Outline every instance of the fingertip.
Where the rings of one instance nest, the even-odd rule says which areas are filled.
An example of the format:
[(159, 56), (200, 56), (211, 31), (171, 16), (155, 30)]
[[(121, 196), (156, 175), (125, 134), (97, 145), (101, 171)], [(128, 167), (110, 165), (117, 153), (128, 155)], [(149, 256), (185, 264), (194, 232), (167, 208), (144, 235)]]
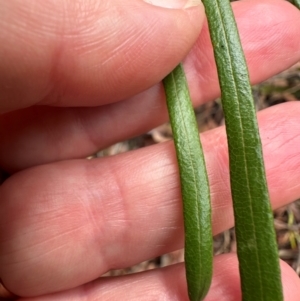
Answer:
[[(78, 72), (75, 73), (67, 67), (62, 71), (65, 75), (67, 84), (64, 97), (60, 98), (54, 103), (52, 94), (43, 99), (43, 103), (58, 106), (96, 106), (111, 103), (126, 99), (147, 89), (161, 81), (187, 55), (199, 36), (205, 16), (202, 5), (179, 9), (168, 9), (149, 4), (143, 1), (128, 1), (117, 1), (114, 5), (118, 8), (110, 8), (106, 14), (110, 14), (110, 21), (103, 25), (101, 20), (107, 18), (102, 12), (98, 12), (101, 28), (97, 37), (98, 41), (86, 41), (92, 47), (87, 47), (85, 52), (73, 59), (79, 67)], [(58, 92), (54, 90), (54, 95)]]
[[(147, 15), (155, 16), (156, 20), (156, 25), (151, 29), (156, 31), (154, 38), (155, 42), (164, 32), (165, 38), (163, 39), (164, 45), (164, 51), (160, 53), (163, 56), (169, 52), (169, 45), (173, 55), (171, 57), (177, 57), (178, 49), (181, 53), (180, 56), (180, 60), (174, 60), (173, 66), (171, 68), (175, 67), (179, 61), (183, 59), (196, 42), (202, 29), (205, 18), (205, 11), (201, 0), (143, 0), (144, 4), (146, 5)], [(151, 34), (148, 38), (152, 38)], [(176, 47), (172, 44), (175, 43)]]
[[(157, 83), (179, 63), (188, 53), (200, 33), (204, 17), (202, 4), (188, 8), (176, 9), (164, 9), (139, 0), (117, 0), (112, 2), (100, 1), (96, 6), (95, 1), (78, 0), (76, 3), (50, 2), (50, 8), (46, 5), (32, 5), (31, 1), (26, 1), (20, 6), (17, 1), (10, 1), (3, 6), (4, 16), (1, 20), (0, 37), (1, 46), (0, 53), (7, 59), (0, 64), (0, 111), (5, 112), (38, 104), (62, 106), (96, 106), (125, 99), (142, 91)], [(22, 32), (22, 39), (18, 38)]]
[(60, 65), (61, 71), (56, 69), (58, 74), (65, 74), (62, 81), (67, 87), (62, 87), (64, 91), (64, 97), (55, 97), (60, 87), (53, 88), (53, 93), (44, 98), (42, 104), (58, 106), (96, 106), (115, 102), (126, 99), (143, 91), (161, 81), (188, 53), (199, 36), (205, 15), (202, 5), (179, 9), (177, 8), (172, 9), (156, 6), (140, 0), (138, 1), (117, 1), (104, 13), (99, 9), (94, 14), (98, 15), (97, 35), (91, 35), (86, 42), (87, 46), (82, 47), (83, 52), (78, 56), (72, 55), (66, 58), (66, 62), (72, 59), (75, 64), (76, 73), (67, 65)]

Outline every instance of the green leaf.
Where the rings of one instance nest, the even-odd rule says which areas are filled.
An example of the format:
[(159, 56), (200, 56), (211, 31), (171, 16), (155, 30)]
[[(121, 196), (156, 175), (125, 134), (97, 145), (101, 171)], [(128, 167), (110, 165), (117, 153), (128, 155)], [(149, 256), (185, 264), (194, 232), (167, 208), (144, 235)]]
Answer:
[(273, 217), (269, 199), (261, 144), (247, 68), (236, 25), (229, 0), (203, 0), (209, 25), (221, 89), (222, 103), (224, 110), (225, 119), (229, 150), (231, 186), (233, 200), (239, 262), (242, 287), (243, 301), (282, 301), (283, 298), (277, 247), (273, 222)]
[(191, 301), (196, 301), (203, 300), (209, 289), (212, 276), (212, 267), (213, 257), (212, 236), (211, 215), (210, 196), (209, 185), (206, 171), (204, 158), (197, 125), (187, 86), (185, 75), (181, 65), (179, 66), (163, 80), (165, 89), (170, 120), (172, 128), (180, 174), (181, 189), (183, 202), (185, 237), (185, 263), (189, 297)]

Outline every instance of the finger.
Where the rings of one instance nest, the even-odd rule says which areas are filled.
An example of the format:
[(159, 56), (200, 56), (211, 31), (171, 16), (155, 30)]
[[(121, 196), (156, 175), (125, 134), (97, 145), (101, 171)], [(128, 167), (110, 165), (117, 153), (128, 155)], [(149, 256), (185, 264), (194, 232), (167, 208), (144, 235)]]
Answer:
[[(203, 5), (186, 9), (167, 9), (150, 5), (141, 0), (87, 1), (82, 0), (70, 1), (48, 1), (14, 0), (2, 2), (0, 13), (0, 57), (6, 57), (0, 63), (0, 112), (27, 107), (34, 104), (48, 104), (62, 106), (88, 106), (117, 101), (146, 89), (160, 80), (185, 56), (194, 43), (201, 29), (204, 18)], [(180, 6), (184, 7), (184, 1), (177, 1)]]
[[(167, 115), (163, 89), (161, 85), (156, 85), (150, 89), (127, 100), (102, 107), (92, 108), (32, 108), (0, 116), (0, 135), (1, 139), (0, 160), (0, 166), (6, 170), (13, 171), (40, 164), (61, 160), (85, 157), (98, 150), (118, 141), (122, 141), (145, 132), (167, 120)], [(260, 81), (286, 68), (300, 59), (300, 37), (299, 33), (300, 23), (299, 12), (285, 1), (264, 0), (254, 1), (238, 1), (233, 4), (249, 66), (252, 83)], [(205, 26), (197, 43), (185, 61), (185, 69), (189, 80), (190, 90), (195, 106), (213, 98), (219, 94), (218, 82), (207, 27)]]
[[(19, 301), (53, 301), (58, 300), (65, 301), (69, 300), (76, 301), (87, 300), (116, 301), (114, 300), (146, 301), (153, 300), (158, 301), (162, 300), (167, 301), (172, 301), (176, 300), (189, 301), (185, 280), (184, 264), (177, 264), (169, 267), (126, 276), (107, 278), (101, 278), (93, 282), (72, 290), (47, 296), (25, 299), (19, 299)], [(225, 301), (229, 301), (233, 300), (237, 301), (241, 300), (240, 282), (237, 259), (235, 254), (227, 254), (215, 257), (214, 262), (214, 270), (212, 284), (205, 301), (215, 301), (220, 300)], [(285, 301), (298, 301), (298, 297), (300, 292), (300, 281), (295, 272), (285, 263), (281, 262), (282, 281)], [(127, 290), (128, 286), (131, 289)]]
[[(18, 173), (7, 180), (0, 188), (1, 209), (0, 214), (0, 277), (7, 288), (18, 295), (38, 295), (75, 287), (95, 279), (110, 269), (123, 268), (183, 247), (182, 212), (178, 174), (174, 149), (172, 143), (161, 144), (116, 156), (92, 160), (77, 160), (60, 162), (34, 168)], [(300, 194), (299, 177), (300, 177), (299, 124), (300, 105), (297, 101), (273, 107), (259, 113), (259, 119), (264, 151), (270, 195), (273, 207), (277, 208), (298, 198)], [(216, 234), (234, 225), (229, 183), (229, 176), (226, 137), (223, 127), (203, 134), (202, 138), (211, 189), (213, 216), (213, 230)]]

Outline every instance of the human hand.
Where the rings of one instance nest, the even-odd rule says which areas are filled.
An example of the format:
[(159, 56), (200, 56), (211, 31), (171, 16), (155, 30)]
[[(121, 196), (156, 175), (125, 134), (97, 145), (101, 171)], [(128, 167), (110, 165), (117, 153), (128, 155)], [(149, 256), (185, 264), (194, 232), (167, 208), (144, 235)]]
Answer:
[[(0, 135), (1, 139), (0, 166), (13, 174), (0, 188), (1, 209), (0, 214), (0, 277), (7, 288), (25, 301), (78, 300), (187, 300), (184, 270), (183, 264), (117, 278), (99, 278), (106, 270), (126, 267), (183, 247), (182, 214), (177, 166), (172, 143), (164, 143), (112, 157), (90, 160), (83, 159), (88, 155), (111, 144), (143, 133), (167, 120), (167, 115), (161, 79), (181, 61), (193, 46), (184, 63), (194, 104), (198, 105), (219, 95), (217, 76), (206, 24), (198, 38), (204, 17), (201, 7), (171, 10), (155, 7), (140, 1), (53, 1), (13, 0), (2, 4), (0, 12), (0, 57), (6, 58), (0, 61)], [(233, 3), (250, 71), (252, 83), (257, 83), (288, 67), (300, 59), (299, 12), (286, 2), (278, 0), (254, 0)], [(299, 198), (300, 152), (299, 118), (300, 108), (298, 103), (286, 103), (258, 113), (271, 199), (274, 209)], [(233, 226), (233, 216), (230, 195), (227, 150), (224, 127), (202, 134), (202, 139), (211, 185), (214, 234)], [(206, 300), (241, 300), (237, 260), (234, 254), (215, 256), (213, 284)], [(286, 301), (299, 300), (300, 281), (290, 267), (282, 262), (282, 274)]]

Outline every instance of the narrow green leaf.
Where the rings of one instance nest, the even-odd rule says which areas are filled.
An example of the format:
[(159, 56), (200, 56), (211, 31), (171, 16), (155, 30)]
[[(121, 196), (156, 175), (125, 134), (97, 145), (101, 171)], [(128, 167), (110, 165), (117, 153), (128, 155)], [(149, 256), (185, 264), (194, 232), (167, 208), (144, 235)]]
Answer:
[(185, 75), (181, 65), (179, 66), (163, 80), (165, 89), (170, 120), (172, 128), (180, 174), (181, 189), (183, 202), (185, 237), (185, 263), (189, 297), (191, 301), (198, 301), (203, 299), (207, 293), (211, 283), (213, 254), (212, 241), (211, 216), (210, 195), (209, 187), (204, 158), (197, 125), (187, 86)]
[(278, 254), (273, 223), (273, 217), (269, 199), (261, 144), (247, 68), (236, 25), (229, 0), (203, 0), (209, 25), (218, 72), (225, 118), (229, 150), (231, 186), (234, 209), (238, 254), (242, 286), (243, 301), (282, 301), (283, 299)]

